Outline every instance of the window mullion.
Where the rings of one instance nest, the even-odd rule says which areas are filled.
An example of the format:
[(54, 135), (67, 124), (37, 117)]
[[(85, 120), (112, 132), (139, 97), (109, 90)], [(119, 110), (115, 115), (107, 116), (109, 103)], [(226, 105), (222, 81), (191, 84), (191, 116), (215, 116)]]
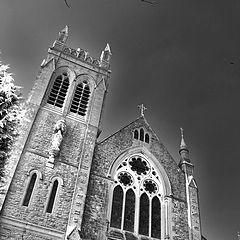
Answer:
[(122, 215), (121, 230), (123, 230), (124, 222), (125, 209), (126, 197), (126, 189), (124, 189), (123, 194), (123, 200)]
[(151, 237), (151, 233), (152, 227), (151, 228), (152, 218), (152, 200), (153, 199), (149, 198), (149, 237)]
[(139, 232), (139, 225), (140, 209), (140, 190), (139, 187), (137, 193), (136, 191), (135, 207), (136, 205), (135, 212), (135, 222), (134, 231), (137, 235)]
[(164, 220), (165, 226), (165, 236), (168, 237), (169, 235), (168, 227), (169, 228), (168, 222), (169, 224), (168, 217), (169, 217), (168, 214), (168, 203), (169, 203), (168, 199), (165, 199), (164, 204), (164, 209), (163, 216), (162, 216)]

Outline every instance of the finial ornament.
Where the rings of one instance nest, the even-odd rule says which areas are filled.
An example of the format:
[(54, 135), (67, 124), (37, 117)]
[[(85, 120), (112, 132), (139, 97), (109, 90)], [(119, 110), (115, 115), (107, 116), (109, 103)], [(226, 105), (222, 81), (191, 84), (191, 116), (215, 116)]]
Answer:
[(185, 149), (186, 151), (187, 149), (188, 151), (187, 146), (184, 140), (184, 130), (181, 126), (180, 128), (181, 134), (181, 139), (180, 150)]
[(181, 132), (181, 136), (183, 139), (184, 135), (184, 130), (181, 126), (180, 128)]
[(140, 110), (141, 117), (142, 116), (144, 116), (144, 111), (148, 109), (142, 104), (140, 105), (138, 105), (138, 107)]
[(104, 67), (109, 67), (109, 65), (112, 53), (111, 54), (111, 50), (109, 44), (107, 43), (105, 48), (102, 52), (100, 58), (101, 65)]
[(104, 51), (111, 53), (111, 51), (109, 43), (107, 43)]
[(69, 27), (66, 25), (64, 29), (62, 29), (59, 33), (58, 41), (63, 42), (61, 43), (65, 43), (67, 41), (68, 35)]

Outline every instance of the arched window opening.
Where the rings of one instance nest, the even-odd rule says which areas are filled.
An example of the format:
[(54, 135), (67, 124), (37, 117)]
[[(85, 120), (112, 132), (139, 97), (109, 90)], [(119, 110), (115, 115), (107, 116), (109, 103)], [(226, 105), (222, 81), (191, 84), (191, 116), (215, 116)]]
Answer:
[(47, 103), (56, 106), (60, 108), (62, 108), (64, 103), (67, 92), (69, 85), (69, 81), (68, 74), (65, 72), (63, 72), (63, 73), (57, 76), (55, 80), (48, 98)]
[(149, 134), (146, 133), (145, 136), (145, 142), (148, 143), (149, 143)]
[(51, 213), (52, 213), (53, 208), (54, 204), (57, 191), (58, 185), (58, 180), (55, 180), (52, 187), (50, 195), (48, 202), (47, 208), (46, 212)]
[(151, 230), (151, 237), (159, 239), (161, 238), (161, 207), (159, 199), (155, 196), (152, 200), (152, 213)]
[(147, 236), (149, 235), (149, 199), (146, 193), (143, 193), (140, 198), (140, 203), (139, 226), (139, 234), (141, 234)]
[(140, 132), (140, 140), (143, 141), (144, 141), (144, 131), (141, 127)]
[(34, 174), (32, 175), (27, 189), (23, 202), (23, 206), (28, 206), (32, 195), (35, 183), (37, 178), (37, 174), (36, 173), (32, 173)]
[(115, 227), (116, 228), (121, 229), (122, 216), (123, 198), (123, 192), (122, 187), (118, 186), (116, 186), (113, 192), (112, 213), (111, 211), (111, 227)]
[(82, 81), (84, 82), (79, 83), (76, 88), (74, 96), (72, 102), (70, 110), (71, 112), (76, 113), (82, 116), (85, 116), (86, 114), (88, 104), (90, 95), (90, 88), (86, 81)]
[(114, 171), (111, 175), (114, 181), (113, 187), (112, 204), (110, 227), (116, 228), (122, 231), (133, 232), (137, 234), (156, 239), (161, 239), (161, 201), (160, 196), (165, 194), (162, 181), (156, 168), (150, 161), (141, 154), (135, 154), (128, 157), (125, 156), (122, 161), (117, 164), (119, 165), (114, 167)]
[(126, 194), (125, 210), (124, 215), (124, 225), (123, 229), (129, 231), (134, 232), (134, 224), (135, 206), (135, 194), (132, 189), (129, 189)]
[(134, 139), (138, 139), (139, 135), (138, 130), (135, 130), (134, 133)]

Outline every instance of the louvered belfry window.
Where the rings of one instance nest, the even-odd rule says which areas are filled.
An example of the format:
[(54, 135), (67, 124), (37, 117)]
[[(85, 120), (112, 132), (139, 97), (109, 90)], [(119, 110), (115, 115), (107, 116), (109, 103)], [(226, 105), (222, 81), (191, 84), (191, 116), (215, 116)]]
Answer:
[(47, 103), (58, 107), (61, 108), (63, 107), (64, 102), (67, 92), (69, 85), (69, 78), (67, 73), (65, 72), (64, 72), (57, 76), (55, 80), (48, 98)]
[(86, 81), (82, 81), (84, 82), (79, 83), (76, 88), (74, 96), (72, 102), (70, 110), (71, 112), (76, 113), (82, 116), (85, 116), (86, 114), (88, 104), (90, 95), (90, 88)]

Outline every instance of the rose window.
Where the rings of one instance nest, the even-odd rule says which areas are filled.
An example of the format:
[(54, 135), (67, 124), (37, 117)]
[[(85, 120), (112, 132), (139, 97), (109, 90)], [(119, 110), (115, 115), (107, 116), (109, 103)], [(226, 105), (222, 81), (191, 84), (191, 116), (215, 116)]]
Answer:
[(135, 158), (134, 156), (129, 162), (132, 171), (137, 172), (138, 175), (144, 174), (145, 176), (149, 170), (149, 167), (147, 166), (147, 162), (141, 158), (139, 157)]
[(133, 182), (132, 177), (131, 175), (126, 172), (121, 172), (118, 176), (118, 178), (119, 182), (123, 184), (124, 186), (128, 186), (132, 185)]
[(144, 190), (150, 193), (150, 194), (158, 192), (157, 191), (157, 186), (155, 182), (151, 180), (145, 180), (143, 184), (144, 188)]

